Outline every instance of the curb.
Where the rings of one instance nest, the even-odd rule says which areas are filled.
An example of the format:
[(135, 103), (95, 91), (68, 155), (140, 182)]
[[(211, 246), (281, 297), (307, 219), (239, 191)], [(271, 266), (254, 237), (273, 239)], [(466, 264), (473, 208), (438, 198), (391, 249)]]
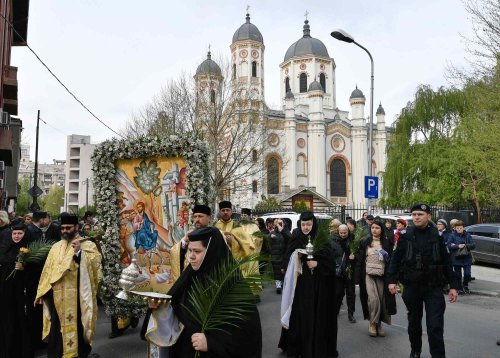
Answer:
[(500, 297), (500, 292), (493, 291), (479, 290), (471, 290), (471, 294), (475, 294), (481, 296), (496, 297)]

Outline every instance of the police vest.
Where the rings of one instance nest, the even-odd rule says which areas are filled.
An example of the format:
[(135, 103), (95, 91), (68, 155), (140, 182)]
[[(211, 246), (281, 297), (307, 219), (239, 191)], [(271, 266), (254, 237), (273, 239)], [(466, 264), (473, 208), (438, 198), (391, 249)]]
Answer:
[(430, 234), (431, 238), (424, 245), (431, 245), (431, 255), (424, 255), (424, 247), (419, 247), (416, 239), (414, 227), (409, 227), (406, 231), (406, 252), (401, 264), (401, 268), (399, 274), (399, 281), (405, 283), (418, 283), (430, 287), (437, 287), (442, 286), (446, 283), (444, 259), (441, 256), (440, 241), (440, 237), (436, 228), (430, 227)]

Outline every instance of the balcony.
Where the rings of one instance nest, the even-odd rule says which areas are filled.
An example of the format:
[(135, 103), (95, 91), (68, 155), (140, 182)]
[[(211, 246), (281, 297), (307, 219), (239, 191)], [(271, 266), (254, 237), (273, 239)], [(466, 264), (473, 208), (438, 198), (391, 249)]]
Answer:
[(3, 97), (4, 111), (5, 111), (12, 115), (18, 115), (18, 94), (17, 67), (9, 66), (4, 66), (2, 74), (3, 86)]

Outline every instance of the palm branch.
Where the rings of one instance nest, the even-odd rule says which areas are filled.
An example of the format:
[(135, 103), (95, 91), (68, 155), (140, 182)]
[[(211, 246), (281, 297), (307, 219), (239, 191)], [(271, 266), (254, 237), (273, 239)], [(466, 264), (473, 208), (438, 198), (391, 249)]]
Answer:
[(28, 246), (29, 252), (25, 254), (23, 262), (28, 263), (38, 263), (43, 262), (46, 258), (52, 246), (56, 242), (49, 240), (45, 239), (41, 239), (31, 242)]
[(241, 267), (255, 261), (267, 260), (256, 254), (240, 258), (234, 258), (230, 257), (226, 260), (222, 261), (202, 280), (194, 279), (191, 289), (188, 296), (190, 305), (184, 307), (196, 322), (200, 324), (202, 333), (207, 331), (214, 330), (225, 331), (224, 326), (231, 326), (238, 327), (238, 322), (244, 321), (255, 308), (255, 297), (251, 290), (251, 287), (261, 285), (266, 278), (260, 275), (258, 271), (249, 273), (245, 278), (241, 272)]
[[(361, 245), (361, 243), (365, 237), (365, 234), (361, 226), (357, 226), (354, 237), (350, 244), (349, 248), (352, 255), (357, 255)], [(352, 279), (354, 273), (352, 268), (351, 265), (348, 265), (347, 270), (346, 269), (349, 279)]]
[(313, 242), (314, 250), (313, 252), (314, 254), (318, 252), (324, 248), (324, 246), (330, 243), (330, 241), (329, 222), (327, 220), (323, 220), (319, 222), (318, 231), (316, 237)]

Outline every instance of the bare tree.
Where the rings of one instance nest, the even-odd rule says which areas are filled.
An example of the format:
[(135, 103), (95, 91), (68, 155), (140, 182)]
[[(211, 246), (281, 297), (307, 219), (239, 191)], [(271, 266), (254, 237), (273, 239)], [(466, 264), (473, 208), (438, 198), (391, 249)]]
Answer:
[(464, 6), (469, 15), (472, 25), (473, 35), (469, 37), (462, 35), (466, 46), (466, 49), (470, 56), (467, 60), (471, 67), (470, 71), (458, 68), (453, 65), (449, 66), (447, 75), (450, 80), (458, 80), (461, 82), (466, 82), (490, 76), (496, 67), (500, 54), (500, 0), (461, 0)]
[(127, 124), (123, 134), (131, 138), (159, 133), (168, 134), (183, 132), (193, 132), (201, 139), (207, 143), (211, 159), (210, 168), (210, 176), (214, 202), (250, 191), (255, 180), (261, 183), (264, 175), (264, 154), (268, 148), (266, 129), (266, 109), (263, 99), (256, 89), (246, 83), (232, 78), (230, 62), (224, 59), (218, 59), (222, 73), (203, 73), (193, 77), (183, 74), (176, 80), (170, 81), (152, 101), (141, 109)]

